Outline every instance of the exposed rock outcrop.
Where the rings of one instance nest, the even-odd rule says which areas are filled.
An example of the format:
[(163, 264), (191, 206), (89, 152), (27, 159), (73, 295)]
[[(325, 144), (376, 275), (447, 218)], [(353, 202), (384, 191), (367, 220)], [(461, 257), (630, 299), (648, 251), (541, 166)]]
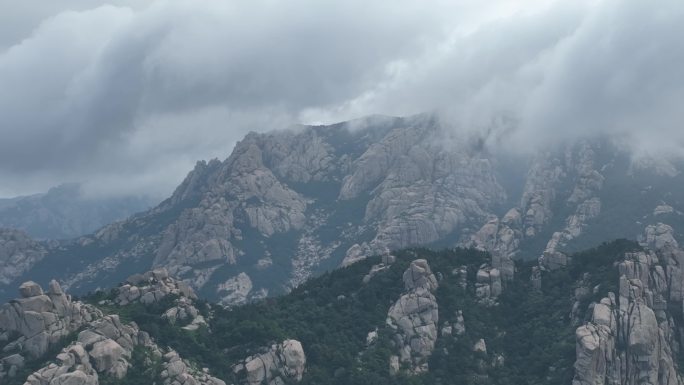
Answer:
[(77, 301), (73, 301), (62, 290), (60, 286), (56, 281), (52, 281), (48, 291), (44, 294), (42, 288), (34, 282), (27, 282), (21, 285), (20, 290), (21, 298), (16, 299), (0, 307), (0, 333), (6, 336), (17, 336), (15, 341), (10, 341), (8, 345), (17, 347), (28, 358), (36, 358), (42, 356), (50, 347), (60, 343), (63, 338), (86, 324), (102, 317), (102, 313), (94, 307)]
[(56, 363), (51, 364), (31, 374), (26, 380), (25, 385), (51, 385), (55, 384), (74, 385), (99, 385), (99, 378), (97, 372), (91, 363), (90, 356), (82, 345), (76, 344), (64, 349), (57, 357)]
[(465, 246), (470, 246), (491, 253), (491, 265), (499, 270), (503, 279), (508, 280), (512, 279), (514, 274), (514, 265), (513, 258), (518, 251), (523, 236), (522, 231), (522, 217), (518, 208), (513, 208), (507, 212), (501, 220), (495, 217), (491, 218), (482, 228), (471, 236), (470, 242)]
[(477, 298), (483, 303), (491, 305), (496, 304), (496, 299), (502, 292), (502, 283), (501, 274), (498, 269), (484, 265), (480, 267), (476, 276), (475, 293)]
[(225, 382), (208, 374), (204, 371), (195, 370), (187, 361), (182, 359), (175, 351), (171, 351), (163, 355), (163, 369), (161, 373), (161, 377), (164, 385), (225, 385)]
[(588, 222), (599, 215), (601, 210), (601, 201), (597, 195), (602, 188), (605, 179), (601, 173), (595, 169), (595, 152), (591, 145), (585, 142), (580, 144), (576, 153), (569, 150), (566, 153), (566, 158), (573, 159), (571, 163), (573, 170), (577, 175), (571, 195), (567, 200), (566, 204), (575, 206), (575, 211), (565, 219), (565, 226), (562, 230), (554, 232), (539, 260), (539, 266), (551, 270), (568, 265), (568, 256), (560, 250), (569, 242), (580, 235)]
[[(618, 295), (611, 293), (599, 302), (592, 305), (590, 322), (578, 328), (576, 332), (577, 344), (574, 385), (616, 384), (629, 385), (635, 384), (676, 385), (684, 384), (684, 380), (678, 373), (674, 354), (679, 350), (679, 343), (675, 338), (675, 323), (668, 309), (668, 303), (681, 303), (681, 298), (677, 298), (677, 293), (673, 296), (669, 283), (673, 279), (681, 281), (681, 276), (673, 277), (668, 275), (678, 271), (670, 269), (661, 252), (646, 251), (625, 254), (625, 260), (619, 263), (620, 282)], [(672, 245), (665, 241), (664, 246)], [(666, 232), (658, 232), (663, 236)], [(649, 228), (647, 235), (652, 233)]]
[(406, 366), (409, 373), (421, 373), (428, 370), (427, 360), (433, 351), (438, 333), (438, 305), (432, 292), (437, 289), (438, 283), (426, 260), (419, 259), (412, 262), (408, 269), (404, 272), (403, 277), (406, 293), (401, 296), (389, 310), (386, 324), (395, 331), (393, 341), (400, 355), (390, 358), (390, 371), (400, 363)]
[(47, 254), (47, 250), (43, 245), (29, 237), (25, 232), (12, 229), (0, 228), (0, 284), (6, 285), (12, 282), (16, 278), (30, 269)]
[[(164, 355), (162, 349), (154, 343), (146, 332), (140, 330), (135, 323), (123, 323), (116, 314), (104, 315), (96, 307), (72, 300), (62, 290), (57, 281), (52, 281), (47, 292), (43, 294), (42, 288), (34, 282), (27, 282), (21, 285), (20, 290), (22, 297), (5, 305), (0, 312), (0, 339), (4, 347), (0, 357), (0, 383), (3, 378), (14, 377), (27, 359), (44, 358), (50, 363), (28, 376), (25, 385), (98, 385), (102, 376), (123, 379), (132, 365), (147, 365), (147, 362), (131, 362), (133, 351), (138, 347), (162, 359), (163, 370), (161, 375), (165, 385), (226, 385), (222, 381), (211, 376), (205, 371), (198, 371), (172, 351)], [(134, 287), (145, 293), (152, 293), (151, 297), (156, 301), (171, 293), (181, 295), (178, 301), (192, 301), (194, 294), (187, 286), (169, 277), (166, 271), (156, 270), (142, 275), (134, 275), (127, 280), (124, 296), (120, 290), (118, 300), (127, 304), (133, 301), (143, 302), (144, 295), (131, 298), (130, 288)], [(45, 356), (50, 347), (68, 344), (54, 359)], [(187, 310), (188, 318), (192, 317), (193, 310)], [(64, 339), (73, 336), (73, 340), (69, 341)], [(164, 314), (171, 313), (175, 306)], [(202, 316), (195, 316), (194, 322)]]
[(285, 383), (285, 380), (298, 382), (301, 381), (303, 374), (306, 368), (306, 357), (304, 351), (300, 342), (296, 340), (286, 340), (281, 343), (272, 345), (266, 352), (246, 358), (243, 362), (236, 364), (233, 368), (234, 373), (242, 379), (241, 383), (249, 385), (280, 385)]
[(218, 286), (217, 291), (221, 297), (221, 303), (228, 305), (237, 305), (246, 303), (252, 293), (253, 285), (252, 281), (246, 273), (242, 272), (236, 276), (230, 278)]
[(117, 289), (118, 294), (114, 301), (119, 305), (123, 306), (133, 302), (140, 302), (144, 304), (148, 304), (159, 301), (169, 295), (173, 295), (186, 298), (191, 300), (198, 299), (193, 289), (186, 283), (170, 277), (166, 269), (160, 268), (141, 274), (135, 274), (129, 277), (124, 284)]
[(138, 302), (145, 304), (150, 304), (158, 302), (170, 295), (176, 297), (173, 305), (162, 314), (162, 318), (167, 320), (172, 324), (188, 324), (182, 327), (187, 330), (196, 330), (201, 326), (207, 326), (206, 321), (194, 304), (197, 297), (194, 291), (187, 283), (170, 277), (166, 269), (161, 268), (141, 274), (135, 274), (131, 276), (117, 290), (117, 295), (114, 301), (117, 305), (124, 306), (131, 303)]
[[(493, 166), (488, 158), (470, 152), (458, 145), (451, 147), (440, 144), (436, 139), (443, 134), (434, 122), (418, 121), (413, 125), (394, 129), (379, 142), (372, 145), (352, 164), (352, 173), (345, 177), (339, 197), (344, 200), (356, 198), (364, 192), (372, 192), (372, 197), (366, 207), (364, 221), (376, 227), (377, 233), (368, 246), (373, 252), (385, 247), (396, 248), (430, 243), (451, 234), (469, 222), (482, 223), (489, 213), (492, 204), (503, 201), (505, 193), (494, 177)], [(358, 250), (350, 249), (346, 255), (358, 254)]]

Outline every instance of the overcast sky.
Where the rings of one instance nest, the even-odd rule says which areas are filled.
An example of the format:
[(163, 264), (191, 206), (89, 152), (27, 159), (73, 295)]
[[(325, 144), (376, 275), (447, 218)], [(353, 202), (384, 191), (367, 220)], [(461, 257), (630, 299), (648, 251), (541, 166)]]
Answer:
[(87, 181), (92, 192), (169, 194), (198, 159), (227, 158), (235, 142), (250, 130), (265, 131), (300, 123), (329, 123), (372, 114), (405, 115), (437, 109), (458, 129), (480, 129), (502, 112), (514, 116), (520, 124), (509, 145), (530, 148), (551, 140), (601, 132), (624, 137), (644, 151), (678, 153), (684, 146), (684, 2), (680, 0), (547, 1), (536, 0), (392, 1), (263, 0), (235, 1), (195, 0), (150, 1), (52, 0), (0, 0), (0, 197), (41, 191), (65, 181)]

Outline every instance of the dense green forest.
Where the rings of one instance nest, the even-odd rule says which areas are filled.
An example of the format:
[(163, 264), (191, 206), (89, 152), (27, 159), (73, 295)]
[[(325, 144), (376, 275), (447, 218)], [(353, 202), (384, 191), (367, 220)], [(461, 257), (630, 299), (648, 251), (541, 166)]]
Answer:
[[(333, 271), (308, 281), (287, 295), (233, 308), (225, 308), (201, 302), (197, 305), (209, 319), (209, 325), (191, 333), (161, 320), (159, 315), (175, 301), (171, 296), (152, 305), (135, 304), (105, 309), (136, 323), (155, 338), (160, 345), (171, 347), (201, 367), (209, 367), (213, 374), (229, 383), (236, 381), (231, 364), (258, 351), (261, 347), (289, 338), (300, 340), (307, 355), (307, 369), (302, 384), (332, 384), (570, 384), (572, 379), (575, 345), (574, 329), (569, 317), (576, 283), (585, 271), (591, 271), (591, 286), (600, 285), (600, 296), (615, 288), (618, 276), (613, 264), (626, 252), (640, 247), (630, 241), (615, 241), (574, 255), (569, 268), (545, 273), (541, 290), (534, 289), (529, 279), (533, 262), (518, 263), (516, 278), (507, 284), (496, 305), (486, 305), (477, 301), (473, 285), (478, 268), (489, 260), (488, 254), (476, 250), (456, 249), (441, 250), (413, 249), (396, 252), (397, 262), (365, 284), (361, 281), (373, 264), (379, 263), (379, 258), (371, 258), (346, 268)], [(385, 322), (389, 308), (403, 292), (402, 273), (415, 258), (426, 258), (440, 283), (435, 295), (439, 306), (439, 323), (455, 322), (457, 311), (462, 311), (467, 333), (460, 336), (439, 337), (429, 362), (430, 372), (415, 376), (400, 375), (392, 377), (389, 373), (389, 357), (396, 352)], [(120, 384), (150, 384), (158, 375), (158, 368), (133, 369)], [(452, 271), (461, 266), (468, 266), (468, 286), (464, 291)], [(473, 345), (480, 339), (486, 340), (487, 353), (473, 352)], [(367, 347), (366, 335), (377, 328), (379, 339)], [(95, 303), (114, 293), (98, 293), (86, 299)], [(146, 352), (137, 351), (140, 360)]]

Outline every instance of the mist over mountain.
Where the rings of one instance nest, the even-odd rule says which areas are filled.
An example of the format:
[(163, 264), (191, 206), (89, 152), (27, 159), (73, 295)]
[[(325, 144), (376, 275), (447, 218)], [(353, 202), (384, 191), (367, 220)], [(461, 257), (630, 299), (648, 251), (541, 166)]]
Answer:
[(433, 2), (428, 5), (411, 0), (367, 3), (353, 0), (331, 5), (302, 0), (288, 2), (254, 1), (248, 3), (201, 1), (88, 2), (72, 0), (48, 4), (33, 0), (21, 7), (11, 0), (2, 0), (1, 6), (14, 12), (2, 12), (0, 56), (0, 128), (3, 139), (0, 143), (0, 196), (15, 196), (47, 189), (69, 180), (89, 180), (88, 189), (104, 194), (168, 196), (198, 159), (224, 158), (248, 131), (264, 132), (297, 124), (330, 124), (374, 114), (405, 116), (436, 110), (455, 132), (486, 132), (497, 115), (506, 114), (518, 122), (507, 143), (516, 150), (534, 153), (538, 147), (595, 135), (622, 138), (633, 150), (652, 155), (681, 156), (683, 146), (681, 101), (684, 85), (679, 69), (684, 53), (680, 40), (684, 7), (679, 0), (662, 0), (658, 2), (601, 0), (563, 1), (522, 0)]
[(0, 385), (545, 385), (684, 385), (684, 120), (684, 2), (678, 0), (535, 0), (449, 1), (175, 0), (0, 0), (0, 303)]
[(492, 266), (508, 277), (514, 276), (513, 259), (538, 259), (545, 267), (566, 265), (568, 252), (584, 249), (612, 238), (638, 239), (649, 225), (668, 223), (677, 235), (683, 232), (682, 164), (637, 156), (618, 139), (571, 141), (530, 155), (493, 151), (482, 139), (468, 135), (454, 136), (435, 114), (422, 114), (407, 118), (375, 117), (329, 126), (307, 126), (263, 134), (249, 133), (225, 160), (200, 161), (171, 195), (155, 208), (102, 228), (95, 233), (48, 247), (46, 252), (23, 258), (6, 255), (4, 264), (21, 266), (6, 277), (5, 291), (29, 278), (43, 283), (54, 277), (76, 294), (115, 284), (134, 272), (163, 267), (195, 288), (202, 296), (233, 305), (290, 291), (313, 275), (396, 249), (415, 246), (452, 247), (474, 247), (492, 253)]
[(157, 202), (153, 199), (148, 197), (118, 197), (105, 198), (83, 196), (80, 184), (65, 184), (51, 189), (46, 193), (20, 197), (0, 199), (0, 227), (12, 228), (25, 231), (31, 236), (38, 239), (62, 239), (73, 238), (90, 233), (109, 223), (124, 219), (133, 214), (150, 208)]

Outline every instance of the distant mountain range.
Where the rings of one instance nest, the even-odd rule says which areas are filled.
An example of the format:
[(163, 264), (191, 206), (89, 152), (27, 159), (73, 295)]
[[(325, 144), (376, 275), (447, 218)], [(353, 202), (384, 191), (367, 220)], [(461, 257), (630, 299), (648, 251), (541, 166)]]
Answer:
[(40, 239), (62, 239), (73, 238), (86, 234), (91, 233), (105, 225), (115, 221), (124, 219), (133, 214), (148, 209), (158, 202), (151, 198), (133, 196), (121, 197), (99, 198), (83, 197), (80, 184), (65, 184), (50, 189), (47, 193), (4, 199), (0, 199), (0, 227), (5, 227), (23, 230), (31, 236)]

